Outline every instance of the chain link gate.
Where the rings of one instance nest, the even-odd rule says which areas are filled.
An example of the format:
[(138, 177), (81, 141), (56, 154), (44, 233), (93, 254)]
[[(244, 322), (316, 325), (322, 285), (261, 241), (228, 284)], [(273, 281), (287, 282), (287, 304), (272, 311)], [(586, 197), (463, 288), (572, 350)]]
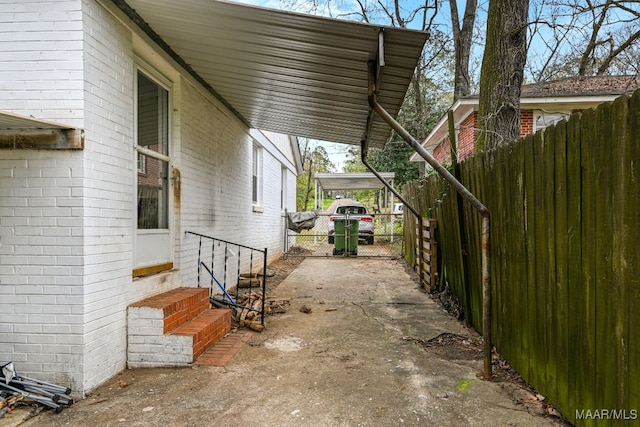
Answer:
[[(372, 245), (364, 237), (359, 239), (356, 257), (378, 257), (395, 258), (404, 256), (403, 215), (376, 213), (374, 217), (374, 232)], [(325, 213), (319, 213), (312, 229), (304, 230), (297, 232), (288, 229), (288, 219), (285, 214), (283, 222), (285, 237), (285, 246), (284, 251), (287, 256), (333, 257), (335, 243), (329, 243), (328, 233), (331, 214)], [(334, 255), (337, 257), (354, 255), (344, 254), (346, 255)]]

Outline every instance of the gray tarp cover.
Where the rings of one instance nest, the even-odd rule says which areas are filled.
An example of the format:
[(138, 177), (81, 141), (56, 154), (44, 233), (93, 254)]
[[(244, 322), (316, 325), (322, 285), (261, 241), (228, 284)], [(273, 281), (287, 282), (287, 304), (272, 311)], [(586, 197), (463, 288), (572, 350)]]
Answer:
[(296, 232), (299, 232), (303, 230), (312, 229), (315, 225), (316, 220), (318, 216), (317, 211), (307, 211), (303, 212), (288, 212), (288, 228)]

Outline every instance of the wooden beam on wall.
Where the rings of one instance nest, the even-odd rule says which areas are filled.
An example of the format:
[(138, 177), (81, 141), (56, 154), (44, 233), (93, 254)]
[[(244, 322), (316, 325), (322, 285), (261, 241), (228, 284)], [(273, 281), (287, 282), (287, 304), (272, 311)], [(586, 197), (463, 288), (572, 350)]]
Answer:
[(35, 149), (58, 150), (80, 150), (84, 149), (84, 129), (49, 128), (48, 129), (32, 128), (24, 129), (0, 129), (0, 149)]

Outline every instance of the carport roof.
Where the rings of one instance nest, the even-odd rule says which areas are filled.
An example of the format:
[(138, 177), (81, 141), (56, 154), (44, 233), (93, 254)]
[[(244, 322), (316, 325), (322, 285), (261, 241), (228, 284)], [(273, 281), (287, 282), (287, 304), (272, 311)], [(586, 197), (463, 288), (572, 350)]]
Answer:
[[(368, 103), (368, 62), (377, 58), (380, 31), (384, 39), (384, 64), (378, 76), (378, 102), (395, 118), (400, 108), (427, 36), (425, 32), (339, 20), (214, 0), (111, 0), (162, 46), (176, 57), (250, 127), (307, 138), (359, 145), (365, 135), (370, 109)], [(369, 135), (369, 146), (383, 147), (392, 129), (374, 113)]]
[[(372, 173), (316, 173), (315, 178), (319, 185), (325, 190), (354, 190), (377, 189), (385, 187), (385, 185)], [(393, 185), (395, 174), (392, 172), (384, 173), (384, 172), (379, 175)]]

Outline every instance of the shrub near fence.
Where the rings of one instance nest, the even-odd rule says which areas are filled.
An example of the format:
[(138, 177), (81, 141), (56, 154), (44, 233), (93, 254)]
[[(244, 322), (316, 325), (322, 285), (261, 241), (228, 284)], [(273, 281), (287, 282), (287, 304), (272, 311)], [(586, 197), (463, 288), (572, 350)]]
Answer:
[[(475, 156), (460, 164), (460, 179), (491, 211), (491, 239), (492, 323), (494, 343), (503, 357), (575, 425), (614, 425), (637, 418), (640, 409), (640, 269), (640, 91), (630, 98), (625, 96), (520, 140), (487, 153)], [(409, 183), (402, 192), (422, 212), (438, 220), (441, 287), (445, 281), (463, 305), (467, 321), (480, 331), (482, 326), (481, 276), (480, 256), (481, 218), (466, 202), (461, 202), (454, 191), (437, 176), (422, 184)], [(416, 241), (413, 235), (406, 235), (405, 242), (409, 245)], [(415, 253), (413, 248), (408, 248), (406, 254)]]

